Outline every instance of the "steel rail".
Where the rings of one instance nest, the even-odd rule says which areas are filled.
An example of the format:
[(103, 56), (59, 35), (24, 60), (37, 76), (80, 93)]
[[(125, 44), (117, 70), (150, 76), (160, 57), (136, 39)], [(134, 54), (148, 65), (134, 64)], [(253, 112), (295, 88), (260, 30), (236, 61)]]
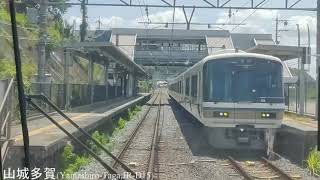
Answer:
[(262, 157), (262, 160), (264, 164), (272, 169), (281, 175), (282, 178), (286, 180), (293, 180), (295, 179), (281, 169), (272, 163), (268, 160), (266, 158)]
[[(159, 126), (161, 110), (161, 101), (162, 103), (161, 96), (162, 98), (161, 94), (160, 96), (158, 107), (158, 111), (157, 114), (156, 119), (153, 136), (152, 145), (151, 143), (151, 148), (148, 165), (148, 170), (147, 168), (146, 174), (145, 176), (147, 180), (149, 180), (153, 179), (154, 166), (156, 153), (156, 150), (159, 138)], [(160, 92), (161, 93), (161, 89)]]
[[(130, 135), (128, 139), (118, 155), (117, 154), (117, 159), (122, 159), (125, 153), (128, 149), (133, 140), (141, 126), (145, 120), (151, 109), (151, 108), (158, 97), (160, 93), (157, 93), (156, 97), (154, 99), (151, 104), (148, 108), (143, 115), (141, 119), (133, 131)], [(115, 160), (112, 165), (113, 168), (117, 168), (118, 164), (117, 160), (116, 162)]]
[(245, 169), (230, 156), (228, 156), (228, 158), (231, 163), (242, 176), (247, 180), (255, 180), (254, 177), (253, 177), (249, 174), (248, 173)]

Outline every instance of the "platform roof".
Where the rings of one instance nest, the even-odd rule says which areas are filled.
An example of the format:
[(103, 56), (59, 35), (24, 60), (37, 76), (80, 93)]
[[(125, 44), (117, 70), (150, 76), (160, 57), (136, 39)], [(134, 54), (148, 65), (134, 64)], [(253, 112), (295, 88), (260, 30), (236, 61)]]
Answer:
[(301, 57), (303, 49), (303, 47), (292, 46), (276, 45), (265, 45), (259, 44), (257, 45), (246, 50), (245, 50), (246, 52), (255, 53), (259, 53), (263, 54), (270, 55), (277, 57), (284, 61)]
[(124, 67), (124, 68), (130, 72), (133, 72), (141, 76), (147, 76), (147, 74), (144, 69), (133, 61), (132, 61), (130, 57), (122, 51), (116, 46), (111, 42), (79, 42), (75, 43), (69, 43), (64, 45), (64, 48), (66, 48), (70, 50), (77, 55), (86, 59), (90, 60), (94, 60), (94, 62), (103, 65), (112, 61), (117, 63)]

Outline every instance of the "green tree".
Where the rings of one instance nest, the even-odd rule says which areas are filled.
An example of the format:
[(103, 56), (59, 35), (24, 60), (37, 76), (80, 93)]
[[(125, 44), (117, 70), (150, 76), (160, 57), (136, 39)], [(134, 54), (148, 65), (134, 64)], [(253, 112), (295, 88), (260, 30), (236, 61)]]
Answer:
[[(0, 59), (0, 79), (15, 78), (16, 73), (15, 69), (15, 65), (11, 60), (7, 59)], [(28, 91), (29, 93), (31, 86), (31, 81), (36, 71), (36, 67), (33, 63), (29, 62), (27, 63), (23, 63), (22, 68), (22, 72), (24, 84), (27, 93)]]

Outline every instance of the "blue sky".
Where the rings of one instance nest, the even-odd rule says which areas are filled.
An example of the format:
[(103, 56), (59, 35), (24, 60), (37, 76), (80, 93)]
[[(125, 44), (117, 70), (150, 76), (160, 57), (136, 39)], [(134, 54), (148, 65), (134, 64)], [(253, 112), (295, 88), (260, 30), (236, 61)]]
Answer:
[[(258, 10), (253, 13), (253, 11), (255, 10), (231, 10), (234, 15), (230, 20), (228, 17), (228, 10), (206, 9), (196, 9), (194, 15), (192, 22), (215, 23), (226, 23), (224, 22), (238, 23), (247, 18), (246, 25), (238, 27), (231, 32), (248, 33), (265, 33), (274, 34), (275, 30), (275, 23), (274, 21), (277, 15), (282, 19), (290, 19), (288, 27), (280, 26), (280, 28), (291, 30), (281, 34), (281, 44), (286, 44), (293, 45), (297, 44), (297, 37), (296, 24), (300, 24), (301, 30), (301, 41), (303, 45), (307, 43), (307, 23), (310, 27), (311, 33), (311, 42), (313, 50), (315, 50), (316, 20), (316, 12), (298, 11), (294, 11)], [(97, 28), (97, 21), (100, 15), (102, 23), (102, 28), (107, 29), (117, 27), (138, 27), (145, 28), (145, 26), (136, 22), (140, 21), (144, 21), (146, 18), (145, 8), (121, 7), (106, 7), (88, 6), (88, 18), (91, 30)], [(153, 22), (172, 22), (173, 8), (148, 8), (149, 14), (149, 19)], [(81, 19), (81, 14), (79, 5), (70, 8), (64, 17), (71, 24), (75, 19), (77, 27), (80, 25)], [(175, 4), (194, 5), (206, 5), (206, 3), (201, 0), (177, 0)], [(285, 0), (267, 0), (263, 7), (271, 7), (284, 6)], [(316, 7), (316, 0), (303, 0), (297, 4), (296, 7)], [(159, 0), (132, 0), (132, 3), (145, 5), (148, 4), (164, 4)], [(182, 9), (176, 9), (176, 22), (185, 22)], [(241, 6), (248, 3), (250, 4), (251, 0), (231, 0), (232, 5)], [(106, 0), (89, 0), (89, 3), (106, 3)], [(315, 77), (314, 59), (311, 65), (310, 75), (311, 73)], [(207, 29), (207, 26), (192, 26), (191, 29)], [(232, 30), (235, 26), (219, 26), (225, 29)], [(121, 0), (108, 0), (108, 3), (119, 3)], [(288, 62), (289, 65), (295, 66), (298, 63), (292, 62)], [(289, 0), (290, 5), (298, 0)], [(177, 28), (185, 28), (185, 26), (174, 26)], [(215, 4), (216, 0), (208, 0), (214, 4)], [(80, 2), (77, 0), (70, 0), (70, 2)], [(187, 14), (190, 15), (191, 10), (187, 10)], [(171, 4), (174, 0), (167, 0)], [(220, 0), (222, 3), (228, 0)], [(153, 28), (154, 26), (150, 25), (149, 28)], [(260, 0), (255, 0), (258, 4)], [(254, 14), (248, 18), (251, 13)], [(130, 0), (123, 0), (128, 2)]]

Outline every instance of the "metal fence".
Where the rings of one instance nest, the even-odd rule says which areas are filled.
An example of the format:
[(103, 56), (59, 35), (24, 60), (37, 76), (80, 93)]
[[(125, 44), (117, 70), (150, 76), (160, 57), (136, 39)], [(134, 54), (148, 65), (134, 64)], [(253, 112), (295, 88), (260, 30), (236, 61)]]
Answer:
[[(91, 103), (91, 85), (87, 84), (70, 84), (70, 93), (69, 97), (66, 97), (66, 84), (45, 83), (47, 84), (32, 83), (31, 85), (30, 94), (40, 94), (39, 89), (42, 89), (41, 93), (48, 97), (51, 101), (61, 109), (65, 109), (66, 105), (66, 98), (69, 98), (70, 106), (72, 108), (80, 106), (87, 105)], [(107, 100), (106, 91), (106, 85), (94, 85), (92, 89), (93, 89), (93, 103)], [(108, 99), (112, 99), (116, 97), (115, 94), (115, 86), (110, 86), (109, 84), (108, 89)], [(44, 103), (38, 101), (37, 103), (47, 112), (51, 112), (53, 110)], [(30, 107), (28, 107), (28, 115), (30, 116), (34, 115), (35, 111)], [(119, 91), (117, 96), (121, 96), (122, 94), (119, 86)]]
[[(292, 112), (299, 114), (300, 110), (299, 86), (296, 84), (286, 84), (285, 87), (285, 98), (286, 110)], [(311, 84), (308, 84), (305, 89), (304, 108), (304, 115), (306, 115), (315, 116), (316, 110), (316, 88), (315, 83)]]
[(0, 80), (0, 129), (1, 147), (0, 152), (1, 150), (1, 155), (0, 157), (2, 160), (6, 158), (5, 157), (12, 143), (12, 140), (10, 140), (11, 136), (11, 124), (14, 117), (14, 109), (13, 104), (14, 98), (13, 83), (13, 79), (10, 79), (6, 80)]

